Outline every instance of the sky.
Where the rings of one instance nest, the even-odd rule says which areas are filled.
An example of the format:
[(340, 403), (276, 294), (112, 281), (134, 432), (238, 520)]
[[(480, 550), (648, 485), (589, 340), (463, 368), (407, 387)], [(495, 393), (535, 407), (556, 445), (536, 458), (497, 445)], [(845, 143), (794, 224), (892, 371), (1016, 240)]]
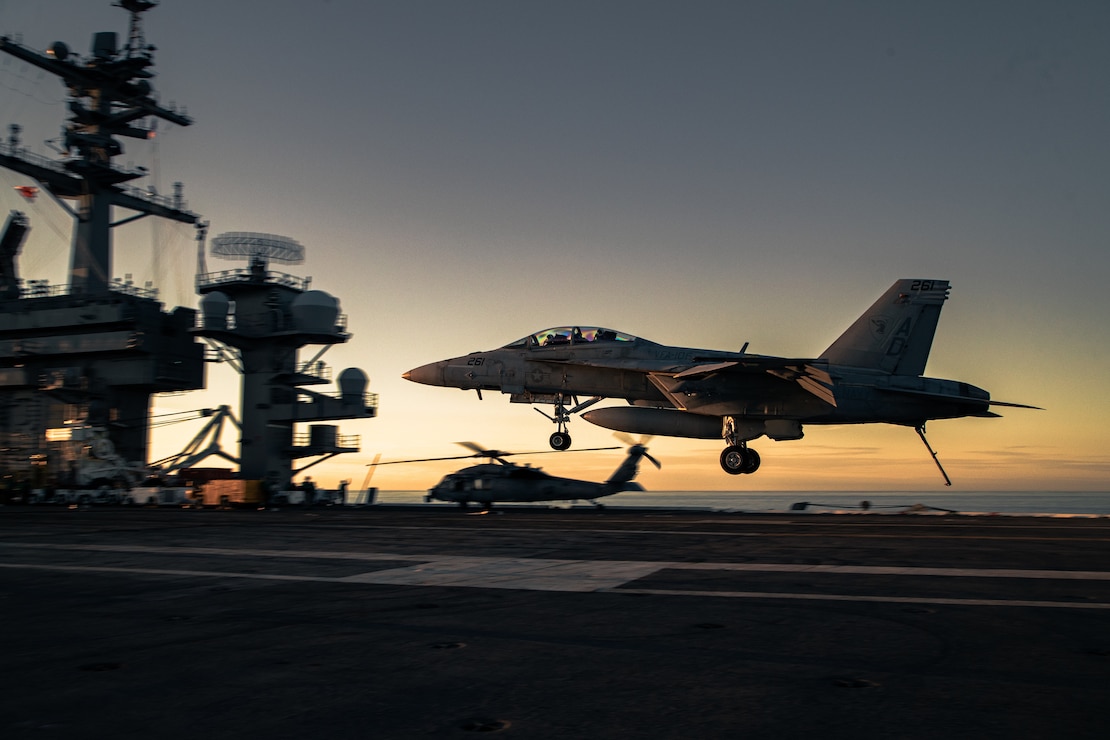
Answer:
[[(934, 421), (928, 436), (957, 490), (1110, 490), (1110, 296), (1110, 86), (1110, 6), (1103, 2), (994, 0), (970, 2), (531, 0), (164, 0), (144, 17), (145, 39), (156, 46), (154, 87), (162, 103), (184, 107), (196, 123), (188, 128), (162, 124), (153, 143), (127, 141), (119, 164), (146, 165), (159, 192), (183, 181), (188, 205), (211, 223), (211, 233), (254, 231), (288, 236), (306, 246), (304, 265), (270, 267), (302, 276), (339, 299), (353, 337), (323, 357), (333, 368), (361, 367), (380, 401), (377, 419), (338, 422), (341, 433), (359, 435), (361, 452), (334, 458), (308, 471), (321, 485), (363, 484), (370, 461), (465, 454), (459, 440), (518, 452), (546, 450), (552, 423), (508, 397), (415, 385), (399, 377), (413, 366), (502, 345), (551, 325), (601, 325), (665, 344), (786, 356), (817, 356), (897, 278), (947, 278), (953, 284), (925, 374), (973, 383), (1001, 400), (1037, 405), (1044, 410), (1000, 409), (1004, 418)], [(936, 490), (944, 484), (912, 428), (867, 425), (806, 428), (803, 441), (755, 441), (764, 463), (755, 475), (730, 477), (717, 466), (722, 442), (656, 437), (649, 446), (664, 468), (644, 467), (639, 480), (648, 490)], [(156, 283), (166, 304), (196, 306), (193, 229), (145, 219), (115, 231), (114, 273)], [(128, 14), (104, 0), (0, 0), (0, 31), (42, 51), (57, 39), (86, 54), (93, 31), (126, 33)], [(19, 123), (25, 145), (43, 155), (62, 125), (66, 93), (57, 79), (6, 56), (0, 60), (0, 125)], [(0, 207), (27, 211), (33, 228), (20, 263), (20, 276), (66, 282), (71, 223), (46, 197), (27, 205), (11, 187), (28, 183), (7, 171), (0, 174)], [(238, 398), (238, 377), (228, 365), (209, 365), (207, 391), (157, 398), (155, 414), (215, 406)], [(602, 480), (624, 457), (616, 451), (517, 457), (555, 474)], [(378, 466), (370, 483), (384, 490), (425, 489), (461, 462)], [(178, 452), (203, 425), (201, 419), (153, 431), (152, 458)], [(576, 448), (619, 444), (611, 432), (578, 419), (569, 426)]]

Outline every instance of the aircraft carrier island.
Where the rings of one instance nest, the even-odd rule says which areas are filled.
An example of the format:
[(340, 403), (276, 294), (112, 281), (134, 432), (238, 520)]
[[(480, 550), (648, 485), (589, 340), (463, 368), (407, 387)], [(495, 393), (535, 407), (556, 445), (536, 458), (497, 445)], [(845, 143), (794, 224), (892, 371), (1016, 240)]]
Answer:
[[(359, 451), (359, 439), (321, 421), (374, 417), (377, 402), (362, 371), (352, 367), (339, 374), (337, 396), (307, 388), (331, 382), (333, 370), (320, 359), (327, 349), (350, 338), (337, 298), (309, 287), (310, 280), (270, 271), (269, 261), (299, 263), (305, 250), (293, 240), (266, 234), (232, 232), (212, 239), (213, 256), (247, 261), (247, 267), (208, 273), (204, 257), (208, 224), (188, 208), (179, 182), (170, 197), (131, 184), (148, 174), (144, 167), (122, 168), (113, 162), (125, 151), (121, 139), (146, 140), (158, 119), (184, 127), (193, 122), (182, 110), (158, 104), (152, 85), (153, 47), (145, 42), (141, 19), (156, 3), (145, 0), (121, 0), (114, 4), (129, 13), (128, 33), (121, 44), (115, 32), (95, 32), (88, 55), (78, 55), (60, 40), (41, 53), (6, 35), (0, 38), (0, 51), (59, 78), (68, 92), (68, 116), (53, 159), (26, 148), (19, 123), (12, 123), (6, 141), (0, 141), (0, 166), (27, 178), (16, 189), (29, 199), (49, 197), (75, 220), (67, 284), (20, 277), (19, 258), (32, 224), (25, 212), (10, 212), (0, 238), (0, 473), (5, 490), (63, 501), (119, 501), (122, 493), (150, 480), (186, 479), (204, 458), (217, 455), (235, 464), (237, 484), (227, 486), (225, 496), (248, 503), (261, 499), (263, 491), (289, 488), (294, 475), (337, 454)], [(153, 285), (138, 286), (112, 275), (112, 230), (148, 216), (195, 226), (198, 248), (197, 292), (202, 295), (203, 322), (191, 306), (165, 310)], [(240, 418), (224, 406), (217, 418), (230, 419), (243, 430), (237, 454), (192, 443), (180, 453), (156, 462), (149, 459), (151, 396), (203, 389), (208, 361), (226, 361), (243, 375)], [(308, 361), (298, 358), (303, 347), (322, 346)]]

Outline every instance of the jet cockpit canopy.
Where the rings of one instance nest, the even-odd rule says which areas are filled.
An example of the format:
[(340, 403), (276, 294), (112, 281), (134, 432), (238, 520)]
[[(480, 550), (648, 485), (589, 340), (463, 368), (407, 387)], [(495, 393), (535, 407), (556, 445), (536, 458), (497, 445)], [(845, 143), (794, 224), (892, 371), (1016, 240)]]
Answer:
[(506, 345), (504, 349), (513, 349), (565, 345), (573, 345), (590, 344), (598, 342), (629, 342), (637, 340), (635, 336), (605, 328), (588, 326), (561, 326), (547, 329), (525, 337)]

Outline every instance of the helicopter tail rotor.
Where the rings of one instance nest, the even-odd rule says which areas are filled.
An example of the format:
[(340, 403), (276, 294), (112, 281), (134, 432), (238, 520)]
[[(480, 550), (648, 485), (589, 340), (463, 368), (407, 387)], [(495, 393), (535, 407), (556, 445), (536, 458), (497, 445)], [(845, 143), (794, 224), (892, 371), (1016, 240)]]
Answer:
[(630, 455), (635, 454), (641, 457), (648, 459), (657, 469), (661, 469), (661, 463), (647, 452), (646, 444), (653, 438), (653, 435), (645, 435), (636, 440), (626, 433), (622, 432), (617, 432), (613, 435), (628, 446)]
[(618, 432), (615, 436), (623, 442), (629, 445), (626, 458), (606, 483), (618, 490), (637, 490), (628, 486), (639, 485), (630, 483), (638, 472), (639, 463), (642, 458), (646, 458), (657, 468), (661, 468), (661, 463), (647, 452), (646, 442), (650, 437), (642, 438), (638, 441)]

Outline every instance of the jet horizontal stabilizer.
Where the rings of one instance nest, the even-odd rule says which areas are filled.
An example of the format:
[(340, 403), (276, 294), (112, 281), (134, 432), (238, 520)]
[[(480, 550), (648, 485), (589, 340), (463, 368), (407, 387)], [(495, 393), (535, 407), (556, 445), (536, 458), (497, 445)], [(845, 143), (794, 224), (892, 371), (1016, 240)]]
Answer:
[(1021, 408), (1037, 410), (1043, 410), (1043, 408), (1031, 405), (1008, 402), (989, 400), (988, 403), (995, 406), (1002, 406), (1016, 408)]
[(880, 391), (902, 395), (933, 399), (958, 404), (984, 407), (984, 413), (974, 413), (970, 415), (981, 416), (986, 415), (985, 406), (1000, 406), (1038, 410), (1043, 408), (1030, 405), (999, 401), (978, 397), (908, 388), (894, 387), (879, 387)]

